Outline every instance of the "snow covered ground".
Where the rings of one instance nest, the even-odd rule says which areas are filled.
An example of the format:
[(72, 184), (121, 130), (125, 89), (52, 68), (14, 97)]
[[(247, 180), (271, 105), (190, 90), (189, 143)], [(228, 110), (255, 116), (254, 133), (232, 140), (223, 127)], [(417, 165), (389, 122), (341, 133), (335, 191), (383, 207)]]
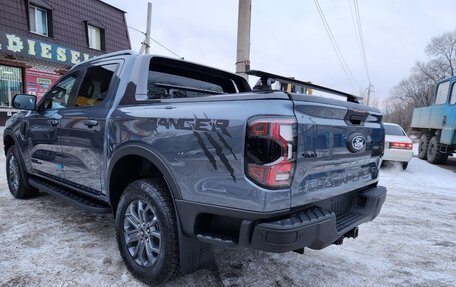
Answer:
[[(361, 226), (359, 238), (346, 240), (342, 246), (331, 246), (321, 251), (307, 250), (303, 256), (296, 253), (272, 254), (241, 249), (218, 250), (216, 262), (211, 270), (202, 270), (170, 282), (168, 286), (391, 286), (401, 285), (438, 286), (456, 286), (456, 173), (414, 158), (404, 172), (400, 166), (390, 165), (382, 169), (380, 183), (388, 188), (388, 195), (382, 211), (376, 220)], [(143, 286), (129, 274), (119, 255), (114, 236), (113, 216), (86, 213), (46, 194), (27, 200), (14, 200), (9, 193), (5, 178), (4, 155), (0, 160), (0, 286), (127, 286)]]

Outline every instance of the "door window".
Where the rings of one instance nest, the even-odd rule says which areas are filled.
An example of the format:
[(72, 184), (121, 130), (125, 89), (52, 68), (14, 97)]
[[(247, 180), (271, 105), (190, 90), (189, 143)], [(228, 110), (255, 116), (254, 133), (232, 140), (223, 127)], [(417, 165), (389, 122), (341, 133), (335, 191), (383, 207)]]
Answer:
[(456, 104), (456, 82), (454, 85), (453, 83), (451, 96), (450, 100), (450, 103), (451, 105)]
[(98, 66), (88, 68), (86, 73), (82, 82), (76, 98), (75, 107), (88, 107), (95, 106), (102, 102), (106, 98), (109, 88), (110, 83), (113, 76), (117, 67), (117, 64), (110, 64), (106, 65)]
[(447, 81), (438, 85), (437, 91), (436, 93), (435, 104), (437, 105), (446, 103), (447, 99), (448, 92), (449, 88), (449, 82)]
[(77, 78), (77, 74), (73, 74), (67, 77), (66, 77), (60, 81), (50, 90), (46, 96), (44, 104), (44, 109), (59, 109), (66, 108), (69, 104), (69, 102), (73, 88)]

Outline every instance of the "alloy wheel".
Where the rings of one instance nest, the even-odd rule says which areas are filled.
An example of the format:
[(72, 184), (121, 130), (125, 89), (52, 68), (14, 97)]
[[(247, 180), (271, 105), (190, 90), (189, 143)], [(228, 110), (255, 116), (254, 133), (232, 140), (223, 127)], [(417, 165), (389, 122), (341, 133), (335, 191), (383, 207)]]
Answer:
[(17, 160), (15, 156), (13, 155), (12, 155), (9, 160), (8, 173), (8, 177), (11, 187), (16, 191), (18, 190), (19, 182), (19, 169)]
[(124, 225), (124, 237), (126, 245), (130, 255), (135, 261), (139, 265), (146, 268), (152, 266), (157, 260), (160, 255), (161, 249), (161, 236), (158, 218), (157, 217), (154, 208), (146, 202), (138, 199), (131, 202), (125, 212)]

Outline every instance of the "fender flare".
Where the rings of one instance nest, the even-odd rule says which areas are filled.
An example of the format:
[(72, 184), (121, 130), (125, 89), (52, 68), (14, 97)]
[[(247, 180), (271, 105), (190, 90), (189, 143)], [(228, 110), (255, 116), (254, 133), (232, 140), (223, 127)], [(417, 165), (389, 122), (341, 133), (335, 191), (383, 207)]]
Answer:
[(105, 179), (106, 194), (109, 202), (110, 202), (110, 181), (112, 172), (114, 167), (119, 160), (125, 156), (133, 155), (140, 156), (148, 160), (157, 167), (159, 171), (163, 174), (164, 179), (170, 191), (173, 201), (177, 199), (182, 199), (181, 193), (174, 176), (163, 160), (153, 151), (145, 144), (136, 142), (134, 143), (128, 143), (120, 147), (113, 152), (108, 161), (107, 176)]

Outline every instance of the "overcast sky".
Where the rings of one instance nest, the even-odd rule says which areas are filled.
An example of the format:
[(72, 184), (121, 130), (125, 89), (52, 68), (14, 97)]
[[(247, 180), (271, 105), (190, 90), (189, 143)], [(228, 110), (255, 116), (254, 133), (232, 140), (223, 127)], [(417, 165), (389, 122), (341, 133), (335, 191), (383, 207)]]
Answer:
[[(358, 94), (351, 86), (338, 61), (316, 8), (313, 0), (252, 0), (251, 39), (251, 68), (266, 71), (307, 81)], [(456, 0), (402, 0), (359, 0), (358, 2), (369, 71), (376, 96), (384, 98), (389, 95), (391, 88), (407, 75), (416, 61), (426, 59), (424, 48), (431, 38), (456, 28)], [(153, 5), (152, 20), (152, 37), (162, 43), (187, 60), (235, 72), (238, 0), (151, 0)], [(369, 84), (367, 79), (349, 5), (354, 0), (318, 0), (340, 49), (360, 87), (365, 90)], [(145, 31), (146, 23), (147, 0), (106, 0), (104, 1), (126, 11), (127, 25)], [(138, 51), (144, 36), (134, 30), (129, 29), (133, 49)], [(150, 53), (174, 57), (174, 56), (156, 44), (152, 44)]]

